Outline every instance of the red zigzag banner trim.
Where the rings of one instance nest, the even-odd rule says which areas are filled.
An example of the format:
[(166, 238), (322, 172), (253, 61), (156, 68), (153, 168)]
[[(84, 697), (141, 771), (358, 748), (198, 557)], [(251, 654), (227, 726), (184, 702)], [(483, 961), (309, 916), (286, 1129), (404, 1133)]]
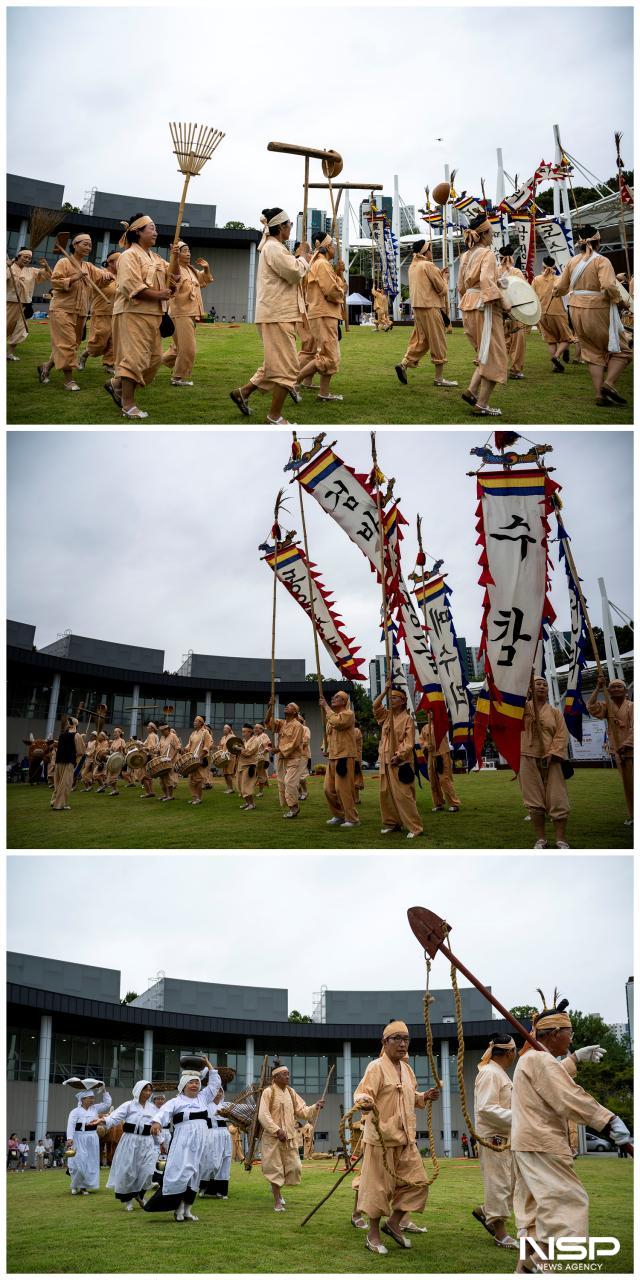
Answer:
[[(334, 600), (327, 591), (312, 563), (307, 562), (303, 548), (294, 543), (277, 550), (277, 571), (275, 547), (262, 558), (309, 617), (315, 616), (318, 634), (325, 648), (345, 679), (365, 681), (366, 677), (360, 669), (365, 659), (355, 657), (359, 650), (353, 638), (346, 637), (341, 618), (333, 611)], [(308, 567), (311, 580), (313, 610), (309, 598)]]

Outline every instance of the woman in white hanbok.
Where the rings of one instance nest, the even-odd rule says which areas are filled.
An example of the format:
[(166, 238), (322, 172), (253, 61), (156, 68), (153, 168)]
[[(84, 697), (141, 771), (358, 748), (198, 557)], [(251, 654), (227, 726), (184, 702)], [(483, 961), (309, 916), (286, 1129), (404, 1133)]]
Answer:
[(158, 1151), (158, 1143), (150, 1131), (157, 1115), (157, 1108), (151, 1103), (152, 1083), (142, 1080), (137, 1082), (132, 1091), (132, 1100), (124, 1102), (103, 1120), (107, 1130), (121, 1124), (124, 1130), (116, 1148), (107, 1184), (115, 1193), (116, 1199), (122, 1201), (127, 1211), (133, 1211), (135, 1198), (142, 1205), (144, 1192), (152, 1186)]
[(220, 1075), (207, 1059), (209, 1074), (207, 1086), (203, 1088), (200, 1073), (186, 1070), (180, 1078), (177, 1097), (171, 1099), (157, 1111), (151, 1133), (159, 1135), (162, 1128), (172, 1121), (173, 1133), (160, 1190), (145, 1201), (144, 1209), (150, 1212), (174, 1210), (176, 1221), (198, 1220), (191, 1212), (191, 1206), (196, 1199), (201, 1181), (206, 1177), (210, 1161), (208, 1136), (212, 1123), (207, 1109), (221, 1088)]
[(68, 1160), (68, 1169), (71, 1176), (71, 1195), (79, 1194), (86, 1195), (91, 1190), (99, 1190), (100, 1158), (100, 1144), (96, 1128), (100, 1118), (100, 1113), (108, 1111), (112, 1103), (111, 1095), (105, 1090), (101, 1103), (95, 1103), (95, 1095), (92, 1089), (77, 1092), (78, 1105), (68, 1114), (66, 1150), (75, 1148), (76, 1155)]
[(209, 1157), (207, 1170), (201, 1185), (200, 1197), (228, 1198), (228, 1190), (232, 1148), (231, 1137), (223, 1120), (218, 1121), (218, 1112), (224, 1101), (224, 1091), (220, 1089), (213, 1102), (209, 1104), (208, 1110), (212, 1125), (209, 1131)]

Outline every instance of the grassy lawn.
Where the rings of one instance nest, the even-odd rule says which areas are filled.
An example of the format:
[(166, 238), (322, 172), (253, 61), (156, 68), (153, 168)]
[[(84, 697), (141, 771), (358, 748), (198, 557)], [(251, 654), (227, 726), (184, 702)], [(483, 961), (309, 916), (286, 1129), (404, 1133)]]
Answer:
[[(309, 797), (298, 820), (283, 822), (274, 782), (251, 814), (240, 813), (240, 798), (223, 795), (223, 781), (217, 780), (199, 808), (187, 806), (188, 785), (181, 781), (171, 806), (140, 800), (139, 789), (123, 789), (116, 803), (106, 795), (73, 793), (70, 812), (52, 812), (49, 807), (50, 793), (45, 786), (11, 785), (7, 787), (8, 844), (9, 848), (294, 848), (307, 849), (410, 848), (402, 834), (381, 837), (377, 775), (367, 774), (359, 827), (347, 831), (325, 826), (328, 813), (322, 792), (322, 779), (310, 779)], [(425, 835), (411, 845), (413, 851), (420, 848), (532, 848), (534, 841), (531, 823), (525, 821), (519, 788), (510, 771), (472, 773), (455, 780), (463, 807), (457, 814), (431, 813), (431, 795), (427, 782), (418, 793), (418, 804), (424, 820)], [(626, 814), (621, 785), (614, 769), (577, 770), (567, 785), (572, 807), (567, 836), (572, 848), (633, 848), (632, 828), (622, 826)]]
[[(349, 1177), (304, 1229), (299, 1223), (334, 1183), (333, 1164), (304, 1166), (301, 1186), (287, 1189), (287, 1212), (274, 1215), (270, 1192), (257, 1166), (247, 1175), (239, 1165), (233, 1166), (229, 1201), (197, 1201), (198, 1223), (177, 1225), (171, 1215), (126, 1214), (105, 1186), (107, 1171), (102, 1172), (100, 1193), (71, 1199), (68, 1180), (62, 1170), (47, 1171), (41, 1180), (33, 1173), (8, 1178), (8, 1272), (116, 1273), (120, 1272), (309, 1273), (411, 1272), (446, 1273), (513, 1273), (517, 1254), (496, 1249), (487, 1233), (471, 1218), (471, 1209), (483, 1199), (478, 1161), (443, 1160), (441, 1175), (432, 1188), (422, 1223), (428, 1227), (427, 1236), (412, 1236), (413, 1250), (402, 1251), (389, 1241), (389, 1257), (377, 1257), (364, 1249), (364, 1232), (354, 1230), (349, 1223), (353, 1200)], [(613, 1275), (632, 1271), (632, 1161), (588, 1156), (577, 1161), (577, 1170), (590, 1195), (590, 1232), (619, 1238), (622, 1251), (613, 1259), (603, 1261), (602, 1270)]]
[[(401, 326), (385, 334), (357, 326), (344, 336), (341, 346), (343, 367), (334, 384), (334, 391), (345, 396), (344, 404), (319, 405), (313, 393), (305, 393), (303, 405), (295, 406), (290, 400), (284, 414), (296, 423), (326, 425), (350, 423), (397, 424), (452, 423), (473, 421), (470, 408), (459, 398), (472, 373), (472, 349), (460, 328), (449, 336), (449, 360), (445, 376), (460, 383), (459, 390), (439, 391), (433, 387), (432, 366), (428, 360), (409, 375), (409, 386), (401, 386), (394, 371), (407, 346), (410, 328)], [(255, 326), (200, 325), (194, 388), (170, 388), (168, 369), (161, 369), (151, 387), (139, 394), (139, 405), (150, 413), (149, 424), (230, 424), (240, 427), (265, 423), (269, 398), (258, 394), (252, 398), (252, 418), (242, 417), (229, 398), (229, 391), (247, 380), (262, 361), (262, 348)], [(511, 381), (495, 393), (492, 403), (502, 409), (504, 421), (516, 424), (629, 424), (633, 423), (632, 372), (627, 370), (617, 384), (628, 405), (603, 409), (595, 406), (588, 369), (570, 363), (562, 376), (552, 374), (547, 349), (537, 332), (528, 338), (524, 381)], [(48, 322), (32, 322), (30, 339), (19, 348), (20, 362), (7, 364), (7, 414), (9, 424), (86, 424), (125, 425), (103, 387), (105, 379), (100, 360), (89, 360), (85, 371), (77, 376), (83, 391), (73, 394), (63, 392), (61, 374), (53, 373), (50, 385), (39, 386), (35, 367), (46, 360), (50, 352)]]

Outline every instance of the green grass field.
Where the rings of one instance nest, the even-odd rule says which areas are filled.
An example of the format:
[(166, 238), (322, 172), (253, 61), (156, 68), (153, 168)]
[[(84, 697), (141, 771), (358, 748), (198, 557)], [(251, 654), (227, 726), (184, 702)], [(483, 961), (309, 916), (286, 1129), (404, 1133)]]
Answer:
[[(345, 831), (325, 825), (328, 814), (320, 778), (310, 779), (309, 798), (302, 806), (299, 819), (283, 821), (274, 781), (251, 814), (240, 813), (240, 798), (223, 795), (223, 782), (218, 779), (198, 809), (186, 804), (189, 794), (186, 783), (181, 781), (172, 804), (141, 800), (139, 789), (124, 789), (116, 800), (105, 794), (73, 792), (70, 812), (54, 812), (49, 809), (50, 793), (45, 786), (11, 785), (7, 788), (8, 848), (247, 848), (346, 849), (371, 848), (407, 849), (469, 848), (474, 849), (531, 848), (535, 842), (531, 823), (525, 821), (520, 791), (509, 770), (474, 773), (455, 779), (463, 808), (457, 813), (431, 813), (431, 795), (427, 782), (418, 791), (418, 805), (424, 820), (425, 836), (408, 843), (403, 834), (381, 837), (377, 776), (368, 773), (360, 812), (362, 826)], [(632, 828), (624, 828), (625, 809), (621, 785), (615, 770), (577, 770), (567, 786), (572, 807), (567, 837), (572, 848), (633, 848)]]
[[(409, 375), (409, 386), (401, 386), (393, 369), (405, 351), (411, 329), (402, 326), (385, 334), (354, 326), (342, 339), (342, 372), (334, 379), (333, 390), (345, 397), (343, 404), (321, 405), (310, 392), (299, 407), (288, 400), (284, 415), (296, 424), (329, 426), (341, 424), (430, 424), (474, 422), (471, 409), (459, 398), (472, 373), (472, 349), (460, 328), (449, 337), (449, 360), (445, 375), (461, 384), (458, 390), (440, 391), (433, 387), (432, 366), (428, 360)], [(242, 417), (229, 398), (229, 391), (247, 380), (262, 361), (262, 348), (255, 326), (200, 325), (193, 388), (171, 388), (169, 370), (161, 369), (151, 387), (138, 395), (139, 405), (150, 413), (148, 425), (208, 423), (249, 427), (265, 423), (270, 398), (257, 394), (251, 400), (252, 418)], [(492, 403), (502, 409), (504, 421), (515, 424), (629, 424), (633, 423), (632, 372), (627, 370), (617, 385), (628, 403), (625, 407), (597, 408), (587, 368), (570, 363), (562, 376), (552, 374), (547, 349), (537, 332), (528, 338), (524, 381), (512, 381), (495, 392)], [(7, 363), (7, 414), (9, 424), (84, 424), (123, 425), (123, 420), (103, 388), (105, 379), (100, 360), (90, 360), (78, 378), (82, 391), (74, 394), (63, 391), (61, 374), (54, 373), (48, 386), (39, 385), (35, 367), (49, 357), (48, 322), (32, 322), (29, 340), (19, 348), (20, 363)]]
[[(171, 1214), (126, 1213), (105, 1188), (107, 1170), (101, 1174), (101, 1191), (86, 1197), (71, 1198), (68, 1179), (62, 1169), (7, 1177), (8, 1211), (8, 1272), (115, 1273), (274, 1273), (513, 1273), (517, 1254), (496, 1249), (490, 1237), (471, 1216), (471, 1209), (483, 1200), (479, 1162), (460, 1159), (442, 1162), (442, 1172), (432, 1188), (422, 1222), (429, 1234), (412, 1236), (412, 1251), (402, 1251), (389, 1241), (389, 1256), (377, 1257), (364, 1249), (365, 1232), (353, 1229), (349, 1223), (353, 1200), (349, 1177), (304, 1229), (300, 1223), (340, 1174), (332, 1175), (333, 1164), (304, 1164), (301, 1186), (287, 1189), (287, 1212), (275, 1216), (271, 1206), (271, 1194), (257, 1166), (248, 1174), (238, 1165), (233, 1166), (229, 1201), (197, 1201), (198, 1223), (176, 1224)], [(618, 1237), (622, 1249), (615, 1259), (605, 1260), (601, 1270), (614, 1275), (633, 1271), (632, 1219), (633, 1197), (632, 1161), (585, 1156), (575, 1166), (590, 1195), (590, 1234)]]

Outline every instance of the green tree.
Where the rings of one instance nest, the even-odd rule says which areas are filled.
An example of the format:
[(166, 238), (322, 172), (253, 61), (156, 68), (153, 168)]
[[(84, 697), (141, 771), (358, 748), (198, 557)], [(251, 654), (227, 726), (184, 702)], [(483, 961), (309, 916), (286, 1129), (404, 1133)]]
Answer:
[[(573, 197), (570, 192), (570, 206), (572, 214), (576, 213), (573, 199), (574, 195), (578, 208), (578, 215), (582, 206), (594, 202), (599, 199), (602, 193), (592, 187), (578, 186), (573, 184)], [(546, 214), (553, 214), (553, 184), (536, 196), (536, 204), (539, 209)], [(617, 194), (619, 188), (617, 175), (606, 179), (606, 185)], [(623, 170), (623, 176), (628, 186), (633, 188), (633, 171)]]
[(535, 1007), (526, 1005), (512, 1007), (510, 1010), (511, 1014), (526, 1026), (530, 1023), (533, 1016), (537, 1011)]
[(225, 223), (223, 229), (227, 229), (240, 230), (246, 229), (245, 224), (241, 221), (234, 220), (230, 220)]
[(633, 1061), (628, 1040), (621, 1043), (612, 1027), (606, 1023), (598, 1013), (584, 1014), (576, 1010), (569, 1010), (573, 1029), (573, 1047), (578, 1048), (599, 1043), (606, 1051), (606, 1055), (600, 1063), (579, 1064), (577, 1081), (584, 1089), (595, 1096), (601, 1104), (620, 1116), (631, 1130), (633, 1126)]
[(288, 1021), (294, 1023), (311, 1023), (313, 1019), (308, 1015), (304, 1015), (295, 1009), (288, 1014)]
[(138, 993), (134, 991), (128, 991), (125, 996), (121, 1001), (121, 1004), (130, 1004), (138, 998)]

